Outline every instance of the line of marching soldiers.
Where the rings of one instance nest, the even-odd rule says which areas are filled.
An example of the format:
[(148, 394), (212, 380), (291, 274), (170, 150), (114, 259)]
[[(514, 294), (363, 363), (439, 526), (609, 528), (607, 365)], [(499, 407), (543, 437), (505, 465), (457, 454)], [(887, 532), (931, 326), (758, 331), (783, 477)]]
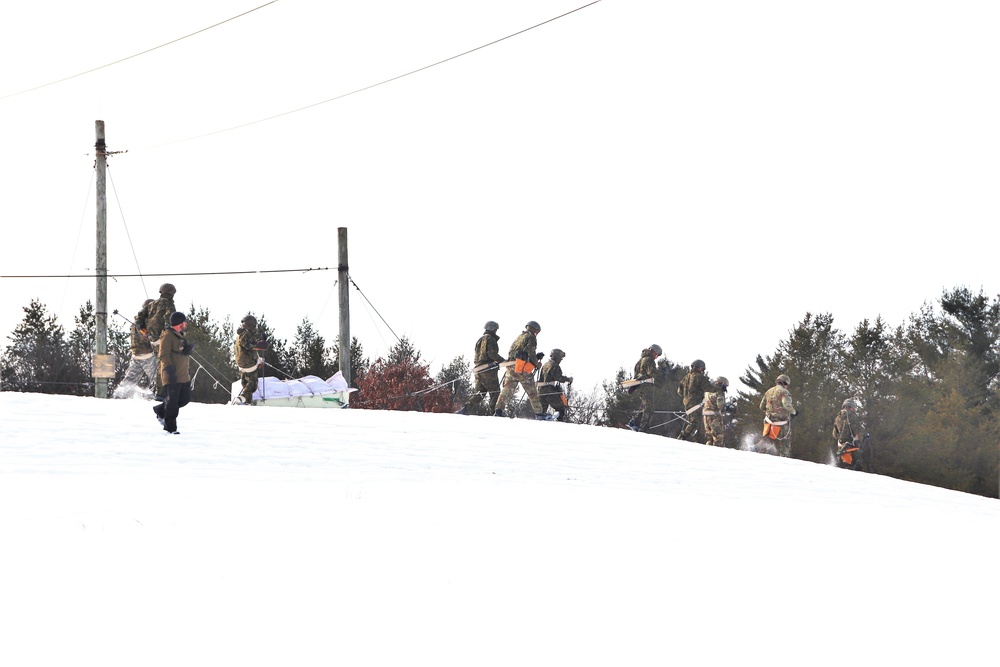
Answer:
[[(697, 420), (690, 417), (701, 408), (706, 445), (724, 446), (725, 429), (723, 420), (729, 379), (720, 376), (711, 381), (705, 374), (706, 366), (704, 361), (697, 359), (680, 383), (677, 393), (683, 401), (685, 425), (679, 436), (682, 440), (694, 440), (698, 431)], [(782, 372), (775, 380), (775, 385), (765, 392), (759, 406), (764, 413), (763, 435), (752, 448), (758, 452), (776, 454), (783, 457), (791, 457), (791, 423), (801, 412), (795, 405), (788, 388), (791, 383), (790, 377)], [(836, 442), (835, 460), (839, 467), (861, 469), (861, 458), (871, 455), (866, 446), (868, 436), (857, 413), (858, 401), (849, 397), (843, 403), (840, 411), (834, 420), (832, 435)], [(657, 375), (655, 361), (662, 353), (661, 346), (654, 344), (643, 350), (640, 360), (636, 364), (633, 379), (621, 383), (628, 393), (639, 392), (642, 411), (628, 425), (636, 431), (648, 431), (654, 414), (652, 397), (654, 382)]]
[[(483, 334), (475, 344), (474, 366), (475, 386), (469, 399), (458, 413), (468, 415), (480, 412), (482, 401), (488, 396), (487, 413), (496, 416), (505, 416), (505, 411), (518, 385), (522, 386), (537, 420), (548, 420), (547, 410), (550, 406), (554, 410), (557, 421), (567, 421), (568, 400), (559, 383), (572, 384), (573, 378), (563, 374), (560, 365), (566, 354), (558, 348), (552, 350), (548, 360), (543, 365), (544, 352), (537, 352), (537, 336), (541, 329), (539, 324), (532, 320), (525, 325), (525, 330), (513, 341), (506, 358), (499, 354), (498, 322), (486, 321)], [(505, 371), (502, 387), (498, 376), (501, 368)], [(535, 369), (539, 369), (539, 379), (535, 380)]]
[[(544, 421), (551, 406), (558, 421), (567, 421), (568, 400), (559, 383), (572, 384), (573, 378), (563, 374), (560, 365), (566, 354), (558, 348), (552, 350), (547, 361), (543, 364), (544, 353), (536, 350), (540, 325), (532, 320), (525, 325), (525, 329), (513, 342), (505, 358), (499, 351), (498, 322), (486, 321), (482, 335), (475, 344), (474, 367), (475, 385), (469, 399), (458, 412), (466, 415), (479, 413), (483, 402), (488, 397), (486, 414), (505, 417), (505, 411), (518, 385), (522, 387), (537, 419)], [(725, 431), (724, 416), (729, 380), (722, 375), (712, 380), (705, 375), (706, 363), (696, 358), (677, 389), (683, 404), (685, 425), (679, 436), (683, 440), (694, 440), (700, 428), (695, 415), (700, 409), (706, 445), (724, 446)], [(754, 448), (758, 451), (775, 453), (783, 457), (790, 457), (791, 421), (799, 414), (788, 388), (791, 382), (787, 374), (779, 374), (775, 383), (762, 397), (760, 408), (764, 413), (764, 426), (761, 439)], [(658, 376), (656, 361), (662, 354), (662, 348), (655, 343), (643, 350), (634, 370), (633, 378), (621, 384), (628, 394), (638, 394), (641, 409), (628, 424), (634, 431), (649, 432), (654, 416), (654, 385)], [(854, 468), (862, 445), (862, 426), (856, 413), (857, 401), (846, 399), (835, 421), (833, 433), (838, 445), (836, 456), (838, 465)], [(502, 386), (499, 376), (501, 368), (505, 371)], [(540, 364), (539, 377), (535, 381), (535, 372)]]

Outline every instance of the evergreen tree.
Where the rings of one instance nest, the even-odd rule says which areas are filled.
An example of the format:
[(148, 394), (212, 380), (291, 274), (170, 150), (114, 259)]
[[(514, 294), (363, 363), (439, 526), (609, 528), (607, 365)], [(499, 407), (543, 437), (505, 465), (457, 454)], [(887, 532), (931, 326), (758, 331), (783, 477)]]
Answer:
[(739, 438), (742, 442), (756, 442), (760, 437), (759, 432), (764, 416), (760, 410), (760, 402), (764, 393), (774, 385), (776, 377), (783, 373), (789, 375), (792, 383), (790, 389), (800, 416), (795, 419), (792, 429), (792, 457), (817, 462), (829, 462), (832, 456), (831, 425), (846, 395), (848, 384), (843, 376), (845, 341), (843, 334), (833, 326), (833, 315), (827, 314), (813, 315), (807, 312), (804, 319), (791, 330), (788, 338), (780, 343), (774, 355), (765, 359), (758, 355), (756, 369), (749, 368), (740, 381), (756, 390), (748, 394), (741, 391), (738, 403), (738, 413), (744, 415), (757, 415), (755, 435), (751, 429), (752, 419), (747, 419), (741, 426)]
[[(654, 410), (658, 413), (654, 419), (650, 433), (670, 437), (677, 437), (684, 426), (683, 405), (677, 390), (687, 369), (677, 365), (664, 356), (657, 360), (657, 370), (658, 374), (654, 387)], [(641, 411), (641, 404), (637, 395), (629, 393), (620, 386), (622, 382), (633, 377), (634, 373), (620, 367), (613, 383), (602, 382), (603, 396), (603, 416), (597, 421), (600, 425), (626, 429), (630, 420)]]
[(68, 359), (71, 368), (70, 374), (79, 385), (68, 386), (64, 392), (59, 392), (77, 395), (92, 395), (94, 391), (92, 384), (92, 373), (93, 355), (96, 350), (96, 327), (95, 310), (92, 302), (88, 299), (74, 318), (74, 327), (69, 334), (67, 347)]
[(874, 473), (878, 468), (873, 457), (879, 443), (887, 443), (898, 431), (886, 421), (887, 416), (899, 411), (900, 394), (905, 391), (901, 385), (908, 382), (913, 370), (913, 364), (905, 349), (905, 331), (901, 326), (890, 332), (880, 316), (873, 324), (867, 320), (862, 321), (848, 339), (844, 359), (845, 397), (855, 398), (860, 404), (859, 415), (871, 436), (866, 463), (866, 471)]
[(197, 308), (193, 303), (187, 316), (188, 325), (184, 332), (187, 340), (195, 345), (191, 357), (190, 370), (192, 377), (192, 401), (207, 403), (228, 403), (232, 396), (232, 385), (235, 380), (232, 370), (234, 356), (233, 347), (229, 341), (233, 339), (233, 326), (228, 317), (220, 324), (214, 321), (208, 308)]
[(290, 351), (295, 361), (295, 370), (293, 374), (296, 378), (311, 375), (327, 380), (334, 372), (333, 367), (333, 359), (329, 357), (324, 338), (318, 333), (309, 319), (305, 318), (297, 328), (295, 337)]
[(940, 306), (945, 314), (944, 326), (954, 341), (954, 348), (962, 353), (962, 375), (960, 380), (959, 391), (971, 405), (980, 405), (995, 410), (998, 406), (998, 385), (1000, 381), (1000, 295), (992, 301), (980, 291), (976, 296), (964, 287), (943, 293)]
[[(349, 385), (357, 389), (359, 381), (361, 381), (370, 365), (370, 360), (364, 357), (362, 346), (357, 338), (353, 337), (351, 341), (350, 352), (350, 380)], [(337, 337), (334, 342), (329, 353), (333, 360), (332, 372), (335, 373), (341, 370), (340, 359), (339, 337)]]
[(50, 393), (67, 393), (80, 379), (74, 374), (64, 328), (58, 324), (55, 315), (47, 313), (46, 307), (37, 300), (32, 300), (28, 306), (23, 308), (25, 317), (8, 338), (11, 342), (6, 348), (0, 361), (0, 376), (4, 390), (11, 391)]
[[(79, 384), (68, 386), (66, 392), (75, 395), (93, 395), (93, 357), (96, 352), (96, 313), (93, 303), (88, 299), (74, 318), (74, 327), (68, 338), (69, 361), (72, 367), (71, 373)], [(115, 377), (109, 379), (108, 385), (109, 395), (113, 394), (114, 389), (124, 376), (131, 358), (129, 333), (121, 330), (114, 320), (107, 320), (107, 350), (115, 359)]]
[(450, 390), (452, 405), (456, 411), (470, 398), (472, 386), (471, 379), (471, 367), (469, 362), (465, 360), (464, 356), (458, 356), (445, 366), (441, 370), (434, 379), (435, 385), (441, 385)]
[[(264, 315), (256, 316), (257, 322), (257, 339), (268, 343), (267, 351), (261, 352), (265, 362), (264, 375), (278, 377), (282, 379), (295, 379), (296, 361), (294, 352), (289, 346), (286, 339), (279, 339), (269, 325)], [(235, 334), (234, 332), (230, 349), (235, 343)], [(231, 361), (231, 365), (235, 366), (235, 361)], [(234, 355), (230, 354), (232, 360)]]
[(997, 389), (997, 350), (1000, 343), (1000, 305), (981, 294), (974, 296), (964, 287), (942, 294), (940, 315), (927, 303), (910, 318), (910, 325), (903, 340), (913, 371), (900, 379), (895, 391), (900, 398), (883, 413), (883, 424), (888, 432), (884, 443), (879, 443), (880, 472), (903, 478), (994, 497), (999, 495), (1000, 448), (996, 439), (998, 394)]

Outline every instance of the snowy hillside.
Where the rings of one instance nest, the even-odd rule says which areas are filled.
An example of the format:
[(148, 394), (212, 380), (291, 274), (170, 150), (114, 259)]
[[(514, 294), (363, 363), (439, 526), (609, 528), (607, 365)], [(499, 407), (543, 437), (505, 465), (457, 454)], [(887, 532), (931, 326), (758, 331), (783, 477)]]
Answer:
[(722, 450), (627, 431), (558, 423), (415, 413), (189, 405), (179, 415), (180, 436), (164, 436), (147, 402), (4, 393), (0, 395), (0, 664), (7, 665), (673, 665), (902, 665), (987, 664), (995, 659), (1000, 507), (996, 500), (818, 465), (732, 450)]

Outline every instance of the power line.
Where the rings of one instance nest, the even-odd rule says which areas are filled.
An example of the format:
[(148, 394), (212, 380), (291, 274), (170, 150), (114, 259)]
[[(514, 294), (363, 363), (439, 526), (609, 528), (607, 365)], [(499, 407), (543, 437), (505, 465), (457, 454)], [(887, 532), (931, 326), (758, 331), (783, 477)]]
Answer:
[[(108, 278), (150, 277), (171, 276), (199, 276), (222, 275), (264, 274), (279, 273), (305, 273), (315, 271), (322, 271), (339, 270), (335, 267), (319, 267), (315, 268), (259, 270), (227, 271), (184, 272), (117, 274), (106, 274)], [(70, 274), (62, 275), (54, 274), (52, 275), (0, 275), (1, 279), (32, 279), (55, 278), (95, 278), (97, 274)]]
[(66, 77), (0, 97), (1, 100), (27, 93), (83, 76), (146, 54), (178, 42), (247, 15), (274, 3), (279, 0), (271, 0), (264, 4), (215, 24), (175, 39), (124, 58)]
[(396, 76), (354, 90), (325, 100), (256, 120), (203, 134), (145, 147), (154, 148), (203, 138), (239, 129), (273, 120), (355, 95), (429, 69), (486, 48), (530, 31), (599, 3), (602, 0), (593, 1), (569, 11), (485, 44)]

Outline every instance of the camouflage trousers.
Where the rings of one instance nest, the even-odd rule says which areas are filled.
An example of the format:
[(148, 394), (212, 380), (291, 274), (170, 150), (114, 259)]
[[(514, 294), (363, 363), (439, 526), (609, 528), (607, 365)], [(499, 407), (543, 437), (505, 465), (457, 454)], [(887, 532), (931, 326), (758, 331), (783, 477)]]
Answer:
[(136, 388), (145, 377), (151, 389), (155, 388), (158, 382), (157, 363), (155, 355), (148, 358), (140, 359), (133, 356), (125, 375), (115, 392), (117, 398), (120, 392), (122, 395), (129, 394)]
[[(757, 447), (758, 451), (774, 454), (784, 457), (790, 457), (791, 447), (790, 435), (791, 437), (790, 419), (785, 424), (772, 424), (766, 421), (764, 424), (765, 429), (764, 434)], [(773, 422), (778, 418), (772, 418)]]
[(543, 407), (543, 411), (550, 407), (557, 413), (559, 421), (565, 421), (566, 417), (566, 412), (568, 408), (568, 400), (565, 394), (560, 390), (553, 391), (551, 387), (544, 387), (550, 391), (538, 394), (540, 401)]
[(258, 382), (257, 371), (255, 370), (249, 373), (245, 372), (241, 372), (240, 379), (242, 385), (242, 389), (239, 396), (243, 401), (245, 403), (252, 404), (252, 398), (254, 393), (258, 387)]
[(524, 391), (530, 403), (535, 414), (543, 414), (544, 408), (539, 398), (537, 387), (532, 373), (517, 373), (508, 369), (503, 382), (503, 387), (496, 405), (496, 409), (504, 409), (507, 405), (512, 397), (517, 385), (520, 384)]
[[(679, 436), (680, 439), (688, 441), (695, 441), (697, 440), (704, 441), (704, 437), (698, 437), (699, 426), (698, 411), (693, 412), (693, 413), (686, 415), (686, 423)], [(684, 406), (685, 412), (698, 403)]]
[(471, 409), (479, 407), (485, 397), (489, 395), (488, 406), (490, 416), (495, 411), (500, 391), (500, 386), (498, 374), (498, 370), (486, 370), (477, 374), (473, 393), (465, 404), (467, 408)]
[(704, 433), (707, 444), (720, 447), (724, 446), (725, 429), (722, 415), (714, 414), (710, 415), (704, 415)]
[(654, 397), (654, 385), (642, 384), (635, 389), (638, 394), (641, 406), (640, 417), (638, 424), (638, 430), (641, 432), (649, 432), (655, 414)]

